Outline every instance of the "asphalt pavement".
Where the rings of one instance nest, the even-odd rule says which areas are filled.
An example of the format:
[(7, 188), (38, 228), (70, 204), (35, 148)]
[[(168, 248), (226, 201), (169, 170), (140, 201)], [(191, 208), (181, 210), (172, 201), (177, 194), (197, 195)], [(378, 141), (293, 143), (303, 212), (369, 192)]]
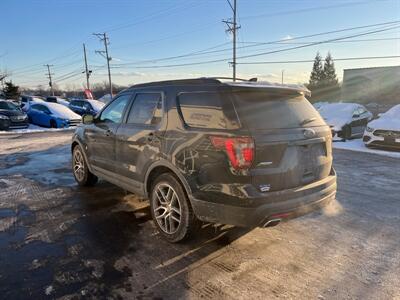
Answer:
[(13, 135), (0, 138), (0, 299), (84, 299), (88, 298), (131, 299), (173, 299), (186, 298), (221, 299), (225, 298), (246, 299), (297, 298), (310, 299), (400, 299), (400, 159), (365, 153), (343, 150), (334, 150), (334, 164), (338, 174), (338, 200), (324, 210), (284, 223), (272, 228), (250, 230), (219, 225), (205, 224), (194, 239), (183, 244), (169, 244), (160, 237), (151, 220), (147, 202), (104, 181), (91, 188), (80, 188), (75, 184), (71, 171), (70, 140), (71, 132)]

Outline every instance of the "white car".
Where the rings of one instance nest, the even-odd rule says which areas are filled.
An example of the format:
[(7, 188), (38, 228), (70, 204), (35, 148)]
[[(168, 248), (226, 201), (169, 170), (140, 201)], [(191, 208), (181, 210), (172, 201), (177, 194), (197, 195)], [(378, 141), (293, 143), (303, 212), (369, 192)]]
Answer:
[(327, 124), (331, 126), (333, 135), (343, 139), (360, 138), (363, 136), (364, 131), (367, 124), (373, 117), (372, 113), (367, 110), (363, 105), (355, 103), (324, 103), (326, 104), (321, 104), (318, 110), (322, 117), (323, 117)]
[(398, 149), (400, 150), (400, 104), (393, 107), (385, 113), (380, 115), (379, 119), (374, 120), (369, 123), (368, 124), (364, 133), (363, 140), (367, 147), (378, 147)]

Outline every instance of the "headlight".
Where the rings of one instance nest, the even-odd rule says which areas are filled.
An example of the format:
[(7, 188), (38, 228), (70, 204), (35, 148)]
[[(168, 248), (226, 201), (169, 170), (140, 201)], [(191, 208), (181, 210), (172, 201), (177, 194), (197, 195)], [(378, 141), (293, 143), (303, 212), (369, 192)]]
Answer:
[(371, 127), (367, 126), (366, 129), (367, 132), (372, 132), (375, 130)]
[(0, 115), (0, 120), (9, 120), (9, 117), (8, 117), (4, 115)]

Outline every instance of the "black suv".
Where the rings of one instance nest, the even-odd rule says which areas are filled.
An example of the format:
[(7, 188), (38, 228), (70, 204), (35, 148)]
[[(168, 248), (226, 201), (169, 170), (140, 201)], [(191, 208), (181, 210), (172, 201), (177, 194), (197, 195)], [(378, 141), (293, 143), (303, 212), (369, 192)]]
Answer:
[(6, 100), (0, 100), (0, 130), (17, 129), (27, 128), (29, 126), (28, 117), (24, 112), (22, 112), (20, 108), (10, 101)]
[(330, 129), (305, 97), (303, 88), (287, 86), (277, 86), (254, 82), (225, 82), (212, 78), (201, 78), (150, 83), (136, 85), (118, 94), (96, 117), (84, 115), (83, 124), (78, 127), (74, 135), (71, 149), (72, 153), (73, 174), (80, 185), (93, 185), (100, 177), (140, 196), (149, 198), (152, 216), (160, 232), (171, 242), (177, 242), (187, 237), (197, 229), (201, 221), (250, 227), (264, 227), (276, 225), (281, 221), (313, 211), (336, 197), (336, 175), (332, 167), (332, 139)]

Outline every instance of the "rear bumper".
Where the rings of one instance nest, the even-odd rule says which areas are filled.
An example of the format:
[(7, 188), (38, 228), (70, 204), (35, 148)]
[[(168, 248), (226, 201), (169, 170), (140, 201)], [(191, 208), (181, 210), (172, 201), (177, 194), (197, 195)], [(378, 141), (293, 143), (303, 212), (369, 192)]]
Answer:
[(191, 202), (195, 213), (198, 218), (204, 221), (246, 227), (255, 227), (262, 226), (270, 220), (279, 219), (285, 220), (303, 215), (319, 209), (335, 199), (336, 193), (336, 175), (334, 170), (331, 175), (321, 180), (302, 187), (275, 192), (266, 193), (262, 193), (252, 202), (256, 205), (248, 206), (231, 205), (224, 203), (218, 203), (197, 199), (191, 197)]

